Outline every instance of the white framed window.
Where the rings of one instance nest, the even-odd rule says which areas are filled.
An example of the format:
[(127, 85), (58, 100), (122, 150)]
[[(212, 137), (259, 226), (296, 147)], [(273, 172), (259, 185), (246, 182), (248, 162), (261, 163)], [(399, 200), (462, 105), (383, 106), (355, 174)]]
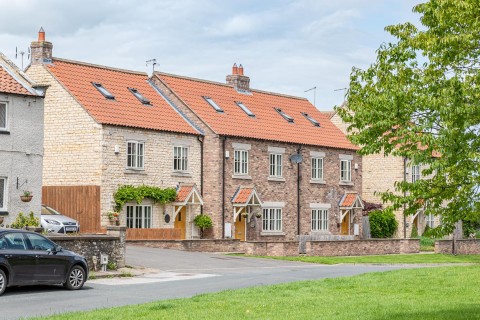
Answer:
[(148, 205), (136, 205), (134, 206), (127, 206), (127, 228), (152, 228), (152, 206)]
[(127, 168), (130, 169), (134, 169), (143, 170), (144, 168), (144, 142), (134, 141), (128, 141), (127, 144)]
[(0, 101), (0, 130), (6, 130), (8, 129), (7, 124), (8, 126), (7, 119), (7, 104), (5, 103), (1, 103)]
[(188, 147), (180, 146), (175, 146), (174, 149), (174, 160), (173, 167), (174, 171), (188, 171), (188, 151), (189, 151)]
[(234, 175), (248, 175), (248, 151), (246, 150), (235, 150), (234, 153)]
[(0, 177), (0, 211), (5, 211), (7, 207), (6, 203), (7, 195), (7, 178), (3, 177)]
[(351, 160), (343, 159), (341, 160), (340, 161), (340, 181), (343, 182), (351, 182)]
[(264, 208), (263, 210), (263, 214), (262, 221), (263, 231), (268, 232), (281, 232), (282, 230), (282, 209), (280, 208)]
[(312, 231), (328, 231), (328, 210), (326, 209), (312, 209), (312, 213), (311, 224)]
[(430, 228), (434, 228), (434, 216), (433, 214), (429, 214), (427, 215), (426, 215), (425, 219), (426, 225), (430, 227)]
[(311, 158), (312, 170), (311, 180), (323, 180), (323, 157), (315, 157)]
[(420, 166), (418, 165), (413, 165), (411, 168), (412, 173), (411, 177), (412, 183), (413, 183), (420, 179), (421, 175), (420, 170)]
[(270, 159), (270, 167), (269, 176), (272, 177), (282, 177), (283, 173), (282, 172), (282, 161), (283, 159), (282, 154), (275, 154), (271, 153), (269, 157)]

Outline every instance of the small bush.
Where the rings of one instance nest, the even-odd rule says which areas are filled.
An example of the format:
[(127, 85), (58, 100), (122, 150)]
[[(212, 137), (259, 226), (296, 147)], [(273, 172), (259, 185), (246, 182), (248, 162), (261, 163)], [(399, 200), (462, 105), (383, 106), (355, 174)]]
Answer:
[(35, 217), (33, 212), (30, 212), (26, 217), (21, 211), (17, 216), (16, 220), (12, 223), (10, 227), (16, 229), (21, 229), (28, 226), (36, 227), (40, 226), (40, 223), (39, 218)]
[(372, 211), (369, 215), (371, 234), (372, 238), (391, 238), (397, 230), (398, 224), (394, 214), (391, 212), (376, 211)]
[(210, 216), (202, 214), (195, 216), (194, 223), (195, 225), (200, 228), (200, 238), (203, 238), (204, 230), (212, 227), (213, 225), (213, 223), (210, 217)]

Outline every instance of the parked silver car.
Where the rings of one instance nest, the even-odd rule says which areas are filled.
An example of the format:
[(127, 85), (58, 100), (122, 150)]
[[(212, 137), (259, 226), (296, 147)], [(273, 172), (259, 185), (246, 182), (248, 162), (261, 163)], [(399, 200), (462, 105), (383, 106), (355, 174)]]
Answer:
[(41, 227), (46, 231), (50, 233), (60, 233), (79, 232), (80, 228), (79, 222), (69, 217), (63, 215), (54, 209), (45, 205), (42, 205), (41, 214)]

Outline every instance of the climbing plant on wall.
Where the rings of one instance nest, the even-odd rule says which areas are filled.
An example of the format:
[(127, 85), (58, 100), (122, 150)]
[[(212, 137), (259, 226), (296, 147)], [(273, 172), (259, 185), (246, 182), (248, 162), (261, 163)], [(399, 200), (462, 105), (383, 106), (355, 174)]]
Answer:
[(146, 198), (152, 199), (156, 203), (164, 204), (175, 201), (176, 195), (176, 190), (173, 188), (164, 188), (164, 189), (157, 187), (144, 185), (138, 186), (124, 185), (119, 187), (117, 191), (114, 193), (115, 207), (116, 211), (121, 211), (126, 202), (135, 201), (139, 204)]

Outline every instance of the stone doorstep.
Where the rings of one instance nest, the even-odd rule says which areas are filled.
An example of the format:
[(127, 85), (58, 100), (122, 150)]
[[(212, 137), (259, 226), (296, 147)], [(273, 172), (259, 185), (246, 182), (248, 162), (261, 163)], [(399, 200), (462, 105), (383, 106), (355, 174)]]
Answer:
[(90, 275), (94, 274), (96, 279), (110, 278), (114, 278), (125, 277), (124, 274), (131, 274), (132, 277), (136, 277), (160, 272), (159, 270), (155, 269), (138, 266), (128, 267), (118, 268), (117, 270), (97, 271), (90, 271)]

